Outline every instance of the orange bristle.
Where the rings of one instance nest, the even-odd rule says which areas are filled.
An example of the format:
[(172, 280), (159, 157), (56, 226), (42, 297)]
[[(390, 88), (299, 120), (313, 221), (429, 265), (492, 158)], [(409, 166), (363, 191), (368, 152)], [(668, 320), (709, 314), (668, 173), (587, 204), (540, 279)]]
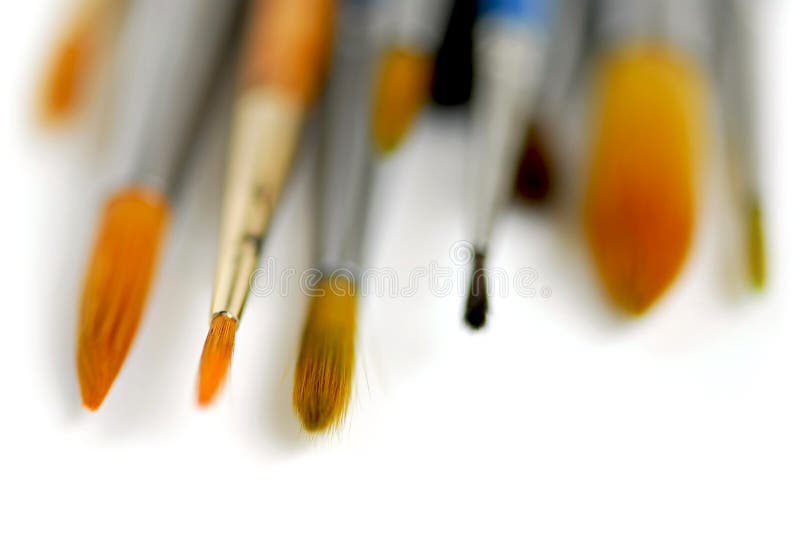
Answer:
[(213, 318), (203, 349), (198, 376), (198, 405), (207, 406), (211, 404), (227, 376), (230, 366), (234, 346), (237, 324), (236, 320), (225, 314), (219, 314)]
[(305, 429), (309, 432), (322, 432), (341, 422), (346, 412), (350, 399), (355, 362), (355, 341), (357, 298), (354, 283), (346, 278), (325, 278), (318, 287), (318, 295), (312, 298), (295, 373), (293, 400), (294, 407)]
[(373, 119), (373, 133), (375, 146), (384, 153), (390, 152), (399, 146), (413, 124), (428, 97), (432, 74), (432, 59), (425, 53), (413, 50), (397, 49), (389, 52), (383, 56), (378, 73)]
[(77, 107), (90, 71), (90, 65), (94, 52), (94, 42), (91, 28), (88, 24), (81, 22), (74, 27), (59, 43), (48, 67), (42, 85), (39, 106), (39, 114), (42, 121), (47, 122), (62, 121), (71, 115)]
[(160, 193), (140, 187), (130, 187), (112, 198), (106, 207), (85, 280), (79, 317), (77, 349), (77, 369), (84, 406), (93, 411), (99, 408), (121, 368), (135, 335), (141, 318), (155, 270), (163, 236), (168, 225), (170, 210), (166, 200)]
[(598, 117), (596, 136), (590, 161), (590, 173), (584, 208), (584, 225), (591, 251), (601, 279), (612, 300), (624, 311), (638, 316), (651, 307), (675, 280), (688, 255), (695, 228), (697, 196), (697, 176), (700, 171), (705, 134), (702, 80), (698, 71), (689, 61), (665, 48), (639, 47), (620, 51), (607, 58), (601, 66), (596, 105)]

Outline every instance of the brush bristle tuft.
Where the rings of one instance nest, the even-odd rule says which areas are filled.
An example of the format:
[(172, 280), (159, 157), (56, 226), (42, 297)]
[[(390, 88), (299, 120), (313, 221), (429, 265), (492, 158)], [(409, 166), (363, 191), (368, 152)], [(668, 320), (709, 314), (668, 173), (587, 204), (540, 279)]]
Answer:
[(584, 226), (587, 238), (600, 278), (613, 302), (631, 316), (644, 314), (666, 291), (678, 276), (688, 255), (695, 229), (698, 172), (701, 168), (705, 139), (704, 103), (702, 78), (692, 63), (666, 49), (655, 47), (642, 47), (611, 54), (601, 66), (596, 102), (597, 130), (590, 162), (590, 175), (584, 206)]
[(228, 374), (234, 348), (237, 323), (232, 317), (221, 313), (213, 318), (203, 349), (198, 376), (198, 405), (207, 406), (211, 404)]
[(378, 77), (373, 118), (374, 143), (381, 152), (388, 153), (396, 149), (401, 143), (413, 124), (427, 98), (432, 74), (432, 62), (430, 57), (419, 51), (399, 49), (388, 52), (382, 59)]
[(86, 276), (80, 308), (77, 347), (77, 369), (84, 406), (93, 411), (99, 408), (121, 368), (135, 336), (145, 305), (163, 237), (169, 218), (169, 208), (165, 199), (154, 192), (140, 188), (130, 188), (112, 198), (105, 210)]
[(312, 299), (296, 367), (293, 396), (294, 407), (305, 429), (309, 432), (322, 432), (340, 423), (344, 417), (350, 400), (355, 363), (355, 343), (357, 300), (355, 285), (349, 278), (325, 278), (317, 288), (317, 294)]
[(474, 257), (471, 281), (467, 301), (465, 315), (465, 320), (470, 327), (476, 330), (482, 329), (486, 324), (489, 306), (488, 291), (488, 284), (487, 275), (485, 271), (485, 253), (477, 252)]

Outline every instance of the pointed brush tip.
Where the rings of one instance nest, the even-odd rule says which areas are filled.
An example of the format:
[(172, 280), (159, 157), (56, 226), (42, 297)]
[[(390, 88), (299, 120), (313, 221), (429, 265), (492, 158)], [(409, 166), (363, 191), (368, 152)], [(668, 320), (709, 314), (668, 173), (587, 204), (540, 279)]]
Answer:
[(474, 330), (481, 330), (486, 324), (489, 307), (488, 286), (487, 276), (485, 270), (485, 253), (481, 251), (476, 251), (474, 258), (470, 285), (465, 314), (464, 318), (467, 324)]
[(199, 407), (204, 408), (209, 407), (213, 402), (221, 389), (229, 370), (235, 343), (237, 321), (228, 315), (220, 314), (213, 318), (203, 347), (198, 374), (197, 397), (197, 403)]

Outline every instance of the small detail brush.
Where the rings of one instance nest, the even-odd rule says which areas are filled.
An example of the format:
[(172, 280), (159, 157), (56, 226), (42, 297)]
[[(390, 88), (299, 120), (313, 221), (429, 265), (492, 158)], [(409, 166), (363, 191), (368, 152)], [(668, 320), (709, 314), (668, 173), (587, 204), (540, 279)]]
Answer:
[(761, 187), (759, 177), (759, 155), (757, 130), (756, 65), (753, 20), (756, 14), (751, 3), (738, 0), (718, 0), (717, 13), (719, 48), (718, 53), (719, 77), (723, 116), (725, 149), (728, 168), (739, 198), (746, 232), (744, 246), (747, 272), (752, 287), (760, 291), (766, 286), (767, 270), (767, 259), (763, 223)]
[(289, 172), (307, 111), (321, 86), (333, 32), (334, 0), (256, 0), (250, 8), (248, 33), (243, 53), (242, 78), (235, 104), (214, 289), (211, 310), (211, 326), (201, 358), (198, 381), (198, 402), (202, 407), (210, 404), (224, 382), (231, 362), (235, 337), (250, 289), (251, 277), (257, 266), (273, 212)]
[(524, 141), (525, 125), (534, 103), (534, 97), (541, 82), (546, 46), (547, 29), (553, 6), (549, 0), (482, 0), (479, 4), (479, 14), (476, 29), (476, 83), (472, 117), (469, 175), (469, 188), (472, 195), (469, 214), (474, 223), (473, 241), (474, 255), (470, 288), (466, 307), (465, 320), (471, 328), (480, 329), (485, 325), (489, 299), (489, 287), (484, 264), (496, 214), (511, 193), (517, 159)]
[(80, 307), (77, 343), (77, 369), (84, 406), (92, 410), (99, 408), (120, 370), (133, 341), (144, 309), (150, 285), (155, 274), (160, 247), (170, 219), (170, 196), (174, 194), (179, 166), (191, 138), (191, 132), (228, 39), (237, 3), (212, 0), (139, 0), (133, 4), (125, 30), (120, 67), (124, 76), (114, 124), (117, 135), (113, 140), (112, 156), (116, 174), (129, 181), (107, 204), (86, 275)]
[(355, 366), (355, 343), (357, 306), (360, 289), (358, 268), (361, 258), (361, 247), (366, 221), (371, 175), (371, 149), (369, 128), (374, 55), (370, 31), (373, 3), (361, 0), (346, 0), (340, 7), (338, 33), (331, 76), (324, 100), (318, 194), (318, 260), (321, 278), (314, 288), (295, 371), (293, 404), (303, 426), (309, 432), (322, 432), (341, 422), (348, 406)]
[(78, 108), (92, 80), (97, 74), (102, 56), (116, 36), (118, 24), (125, 6), (126, 0), (75, 0), (75, 5), (67, 20), (67, 25), (56, 42), (41, 83), (37, 105), (38, 119), (45, 124), (61, 123), (72, 117)]
[(430, 89), (435, 51), (440, 41), (447, 9), (451, 6), (451, 0), (406, 0), (390, 3), (387, 24), (391, 29), (391, 38), (379, 64), (373, 123), (374, 143), (380, 152), (389, 153), (399, 146), (410, 129), (428, 97)]

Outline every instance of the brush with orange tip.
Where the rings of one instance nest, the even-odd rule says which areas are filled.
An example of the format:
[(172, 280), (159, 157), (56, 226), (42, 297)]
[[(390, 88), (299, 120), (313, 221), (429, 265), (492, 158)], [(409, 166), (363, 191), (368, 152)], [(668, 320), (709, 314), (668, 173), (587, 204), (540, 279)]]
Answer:
[(335, 6), (334, 0), (255, 0), (248, 15), (248, 32), (243, 52), (239, 93), (236, 98), (226, 177), (226, 185), (210, 319), (211, 325), (201, 357), (198, 378), (198, 402), (202, 407), (211, 404), (224, 382), (231, 363), (236, 331), (239, 326), (249, 292), (251, 276), (256, 269), (274, 210), (290, 170), (307, 112), (321, 86), (332, 38)]
[(119, 372), (134, 340), (156, 271), (160, 250), (169, 225), (171, 211), (170, 206), (183, 156), (191, 140), (198, 113), (225, 51), (238, 3), (213, 0), (139, 0), (132, 5), (123, 40), (121, 92), (114, 122), (116, 135), (112, 143), (112, 157), (116, 173), (128, 181), (108, 202), (103, 214), (86, 275), (79, 312), (77, 342), (77, 370), (84, 406), (93, 411), (100, 407)]
[(390, 28), (391, 36), (378, 68), (373, 123), (374, 146), (382, 153), (389, 153), (398, 147), (412, 127), (415, 120), (428, 98), (430, 90), (435, 52), (442, 38), (446, 14), (451, 6), (452, 0), (405, 0), (389, 4), (386, 23)]
[(375, 47), (370, 34), (374, 3), (361, 0), (345, 0), (341, 5), (332, 71), (323, 103), (317, 193), (317, 266), (320, 278), (310, 292), (311, 300), (295, 371), (293, 394), (293, 405), (304, 429), (312, 433), (324, 432), (336, 426), (345, 417), (351, 395), (356, 359), (355, 350), (358, 302), (361, 289), (359, 284), (363, 237), (367, 222), (367, 213), (372, 174), (372, 157), (369, 128), (371, 80), (374, 73)]
[[(588, 160), (588, 181), (583, 202), (583, 223), (591, 254), (601, 281), (612, 302), (621, 310), (632, 315), (642, 315), (663, 295), (676, 279), (687, 258), (695, 232), (697, 216), (699, 177), (703, 165), (706, 135), (705, 80), (700, 66), (690, 54), (659, 32), (658, 21), (674, 20), (676, 16), (702, 22), (706, 7), (702, 4), (643, 3), (605, 2), (610, 7), (631, 6), (629, 14), (642, 16), (637, 30), (647, 32), (650, 23), (656, 25), (652, 39), (637, 38), (608, 49), (599, 61), (593, 95), (594, 122)], [(653, 6), (663, 9), (679, 8), (671, 13), (653, 11)], [(690, 22), (680, 31), (695, 28)]]
[(103, 59), (112, 48), (127, 0), (73, 0), (74, 4), (61, 34), (56, 41), (41, 81), (37, 103), (37, 117), (44, 124), (62, 123), (75, 115), (81, 105), (94, 79), (102, 69)]
[(718, 72), (719, 93), (721, 97), (723, 121), (723, 136), (728, 171), (733, 181), (744, 229), (743, 247), (746, 272), (751, 286), (756, 290), (762, 290), (766, 287), (767, 271), (767, 258), (760, 175), (756, 81), (755, 21), (760, 6), (739, 0), (717, 0)]

